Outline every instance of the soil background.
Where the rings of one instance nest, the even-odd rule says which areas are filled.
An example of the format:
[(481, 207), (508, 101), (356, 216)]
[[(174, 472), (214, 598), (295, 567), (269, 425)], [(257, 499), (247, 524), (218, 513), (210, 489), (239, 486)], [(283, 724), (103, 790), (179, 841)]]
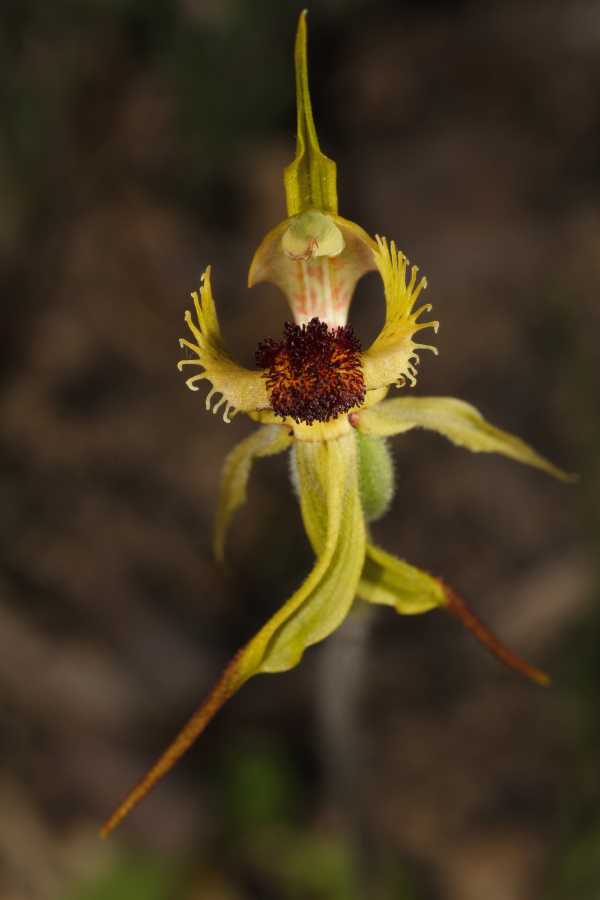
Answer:
[[(256, 464), (246, 505), (233, 524), (226, 572), (211, 559), (211, 528), (223, 455), (254, 427), (240, 416), (229, 426), (204, 411), (203, 394), (189, 393), (175, 367), (188, 297), (209, 262), (226, 344), (248, 365), (261, 338), (278, 335), (289, 313), (275, 287), (246, 288), (247, 266), (262, 236), (285, 216), (282, 169), (293, 158), (295, 117), (292, 53), (298, 6), (285, 1), (3, 0), (0, 18), (0, 277), (3, 304), (0, 406), (0, 900), (167, 900), (350, 900), (592, 900), (600, 896), (599, 517), (600, 149), (600, 5), (595, 2), (316, 2), (309, 11), (309, 51), (313, 104), (322, 147), (338, 164), (340, 212), (372, 232), (390, 236), (422, 270), (440, 327), (438, 358), (423, 354), (416, 394), (459, 396), (582, 479), (571, 487), (501, 458), (467, 453), (428, 433), (414, 432), (393, 442), (398, 487), (393, 509), (373, 530), (382, 545), (450, 582), (510, 645), (553, 674), (552, 688), (542, 691), (501, 668), (443, 613), (403, 619), (382, 608), (359, 627), (351, 623), (286, 675), (255, 679), (225, 708), (193, 751), (108, 842), (99, 841), (97, 827), (205, 694), (230, 656), (302, 580), (312, 563), (283, 457)], [(380, 285), (372, 274), (359, 284), (350, 318), (366, 344), (384, 318)]]

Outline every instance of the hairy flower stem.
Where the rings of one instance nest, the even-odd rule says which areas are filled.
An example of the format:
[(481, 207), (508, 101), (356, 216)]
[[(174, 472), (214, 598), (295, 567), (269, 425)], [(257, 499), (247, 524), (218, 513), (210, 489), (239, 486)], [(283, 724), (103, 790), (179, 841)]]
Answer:
[(324, 774), (326, 807), (333, 811), (333, 816), (349, 839), (356, 864), (357, 896), (368, 896), (367, 886), (372, 880), (373, 854), (365, 802), (365, 783), (364, 774), (368, 769), (366, 762), (369, 750), (365, 740), (361, 712), (369, 638), (372, 620), (371, 609), (364, 604), (358, 604), (344, 624), (322, 648), (317, 675), (317, 697), (316, 710), (319, 747)]

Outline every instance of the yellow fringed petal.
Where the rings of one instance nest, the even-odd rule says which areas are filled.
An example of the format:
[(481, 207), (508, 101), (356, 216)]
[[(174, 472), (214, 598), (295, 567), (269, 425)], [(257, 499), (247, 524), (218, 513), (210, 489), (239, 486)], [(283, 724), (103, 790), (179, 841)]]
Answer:
[[(211, 287), (209, 266), (202, 276), (200, 291), (192, 293), (194, 312), (186, 311), (185, 318), (194, 340), (180, 339), (180, 346), (190, 351), (195, 356), (178, 361), (178, 368), (181, 372), (187, 366), (198, 366), (201, 371), (187, 379), (186, 384), (191, 390), (198, 391), (198, 381), (208, 380), (211, 385), (206, 401), (206, 408), (214, 413), (224, 406), (223, 418), (226, 423), (238, 411), (248, 412), (269, 407), (265, 382), (261, 374), (247, 369), (234, 362), (224, 348)], [(218, 393), (222, 396), (213, 404), (213, 399)]]
[(394, 241), (389, 246), (386, 239), (376, 236), (377, 247), (373, 252), (375, 262), (383, 281), (386, 304), (386, 317), (383, 329), (362, 358), (365, 381), (368, 390), (392, 384), (403, 386), (407, 379), (414, 387), (419, 360), (418, 350), (427, 349), (437, 354), (437, 349), (431, 345), (418, 343), (413, 339), (420, 330), (431, 328), (437, 333), (438, 321), (418, 322), (419, 317), (432, 309), (430, 303), (415, 308), (416, 302), (427, 283), (425, 277), (417, 281), (418, 269), (415, 265), (409, 271), (407, 258), (396, 248)]
[(284, 671), (296, 665), (307, 647), (323, 639), (342, 623), (352, 604), (364, 562), (365, 534), (358, 492), (354, 439), (351, 434), (342, 439), (303, 447), (299, 461), (299, 487), (303, 511), (310, 507), (310, 517), (319, 520), (321, 550), (313, 569), (302, 585), (284, 605), (234, 657), (206, 700), (202, 703), (164, 753), (130, 792), (103, 826), (101, 834), (106, 837), (171, 768), (200, 735), (224, 703), (251, 677), (259, 673)]
[(389, 436), (405, 432), (413, 428), (423, 428), (435, 431), (443, 435), (456, 445), (464, 447), (473, 452), (494, 452), (540, 469), (563, 481), (573, 481), (578, 477), (568, 473), (557, 467), (535, 451), (519, 438), (492, 425), (485, 420), (475, 407), (459, 399), (447, 397), (429, 397), (425, 398), (399, 397), (384, 401), (375, 407), (360, 412), (358, 427), (361, 432), (381, 436)]
[(237, 509), (245, 503), (247, 485), (254, 459), (275, 455), (289, 448), (293, 440), (287, 427), (279, 425), (266, 425), (258, 429), (235, 447), (226, 457), (222, 473), (215, 526), (213, 547), (215, 556), (219, 562), (223, 562), (226, 535), (231, 518)]

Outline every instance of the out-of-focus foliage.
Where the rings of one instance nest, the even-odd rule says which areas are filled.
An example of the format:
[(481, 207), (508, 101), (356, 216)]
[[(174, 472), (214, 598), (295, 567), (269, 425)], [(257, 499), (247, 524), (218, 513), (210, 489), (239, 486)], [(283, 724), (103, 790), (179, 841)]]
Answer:
[(72, 893), (68, 900), (167, 900), (180, 895), (186, 883), (180, 865), (169, 864), (156, 855), (130, 853), (122, 857), (103, 875)]
[[(275, 742), (271, 745), (249, 741), (244, 748), (229, 752), (215, 776), (212, 804), (222, 823), (222, 830), (212, 845), (204, 845), (187, 863), (169, 862), (159, 855), (129, 853), (116, 859), (106, 872), (73, 892), (69, 900), (163, 900), (174, 897), (184, 900), (207, 896), (214, 900), (236, 900), (253, 884), (260, 884), (261, 895), (287, 900), (361, 900), (366, 889), (373, 900), (416, 900), (427, 896), (413, 887), (406, 868), (394, 854), (381, 853), (376, 871), (358, 875), (360, 854), (352, 840), (333, 829), (312, 829), (300, 804), (300, 774)], [(228, 878), (214, 860), (227, 861)]]

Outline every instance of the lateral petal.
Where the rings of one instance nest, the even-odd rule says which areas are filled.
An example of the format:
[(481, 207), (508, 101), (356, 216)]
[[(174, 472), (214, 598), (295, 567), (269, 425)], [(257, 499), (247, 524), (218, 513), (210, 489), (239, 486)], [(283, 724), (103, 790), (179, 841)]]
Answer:
[(254, 372), (236, 363), (225, 350), (222, 339), (211, 286), (209, 266), (201, 277), (200, 292), (192, 292), (195, 312), (185, 311), (185, 320), (195, 340), (180, 339), (179, 344), (195, 355), (181, 360), (177, 363), (180, 372), (187, 366), (198, 366), (201, 372), (188, 378), (186, 384), (193, 391), (198, 390), (197, 382), (207, 379), (211, 385), (206, 401), (206, 409), (210, 410), (215, 394), (221, 394), (220, 399), (211, 407), (214, 414), (223, 406), (223, 418), (226, 423), (238, 411), (248, 412), (269, 407), (265, 382), (260, 372)]
[(501, 454), (512, 459), (538, 468), (563, 481), (574, 481), (578, 477), (562, 470), (535, 451), (519, 438), (492, 425), (485, 420), (475, 407), (459, 399), (448, 397), (397, 397), (360, 412), (357, 428), (364, 433), (382, 436), (396, 435), (414, 428), (423, 428), (435, 431), (443, 435), (456, 445), (464, 447), (473, 452), (492, 452)]
[(387, 239), (376, 236), (377, 246), (373, 252), (375, 262), (383, 281), (386, 304), (386, 319), (382, 330), (371, 346), (363, 355), (363, 367), (366, 386), (370, 390), (393, 384), (403, 386), (407, 379), (412, 387), (416, 383), (417, 367), (419, 360), (418, 350), (427, 349), (437, 354), (435, 346), (418, 343), (414, 338), (419, 331), (430, 327), (437, 333), (438, 321), (422, 322), (417, 321), (422, 314), (431, 310), (431, 304), (424, 304), (415, 309), (416, 302), (427, 285), (425, 277), (417, 281), (418, 269), (415, 265), (409, 271), (407, 258), (397, 248), (393, 241), (388, 245)]

